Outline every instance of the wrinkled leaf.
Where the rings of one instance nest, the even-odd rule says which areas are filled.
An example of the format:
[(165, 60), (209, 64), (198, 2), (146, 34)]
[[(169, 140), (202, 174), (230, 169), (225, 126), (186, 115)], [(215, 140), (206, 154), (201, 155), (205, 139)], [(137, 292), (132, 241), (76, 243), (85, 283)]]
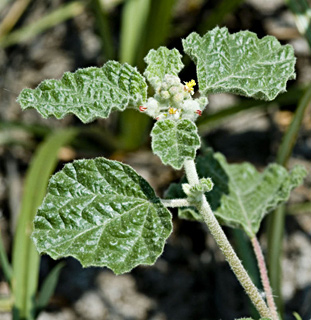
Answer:
[(154, 126), (151, 133), (152, 141), (152, 149), (155, 154), (158, 155), (164, 164), (168, 164), (177, 169), (181, 169), (185, 160), (191, 159), (195, 159), (196, 151), (200, 145), (200, 139), (197, 133), (197, 127), (192, 121), (185, 119), (176, 121), (168, 119), (165, 120), (157, 121)]
[(191, 33), (187, 38), (183, 40), (183, 46), (185, 51), (197, 65), (197, 74), (200, 92), (204, 94), (224, 92), (233, 93), (265, 100), (272, 100), (280, 93), (285, 91), (287, 81), (295, 78), (295, 73), (294, 69), (295, 61), (294, 52), (293, 48), (289, 45), (282, 46), (275, 37), (267, 36), (259, 40), (256, 34), (248, 31), (243, 31), (233, 34), (229, 34), (227, 28), (221, 28), (217, 27), (201, 37), (196, 33)]
[(47, 195), (34, 220), (34, 231), (32, 236), (39, 252), (49, 254), (52, 258), (57, 259), (61, 257), (72, 256), (78, 259), (84, 267), (89, 266), (106, 266), (111, 269), (117, 274), (127, 272), (139, 264), (152, 265), (162, 252), (165, 242), (172, 230), (171, 213), (165, 208), (148, 183), (128, 166), (116, 161), (112, 161), (102, 158), (88, 160), (79, 160), (65, 166), (63, 170), (54, 175), (50, 181)]
[[(261, 222), (265, 215), (282, 203), (288, 200), (291, 190), (300, 185), (306, 174), (306, 170), (300, 166), (296, 166), (289, 172), (283, 167), (276, 164), (272, 164), (267, 167), (264, 172), (260, 173), (250, 163), (234, 164), (228, 164), (225, 158), (221, 153), (213, 153), (210, 149), (205, 156), (201, 156), (197, 158), (197, 168), (199, 177), (211, 177), (214, 183), (213, 190), (205, 194), (207, 199), (210, 204), (213, 211), (222, 224), (229, 226), (243, 229), (251, 238), (258, 232)], [(188, 219), (201, 221), (201, 215), (192, 207), (180, 209), (179, 216)], [(183, 192), (180, 184), (173, 184), (169, 189), (167, 193), (167, 198), (185, 198)]]
[(97, 118), (107, 118), (112, 111), (122, 111), (129, 105), (136, 105), (146, 100), (147, 94), (147, 86), (144, 77), (134, 68), (127, 64), (122, 65), (115, 61), (109, 61), (102, 68), (92, 67), (78, 70), (74, 73), (66, 72), (63, 76), (61, 80), (45, 80), (35, 89), (24, 89), (20, 94), (17, 100), (21, 105), (22, 109), (35, 108), (45, 118), (54, 115), (58, 120), (70, 113), (75, 114), (82, 122), (86, 123), (92, 121)]
[(148, 65), (144, 73), (144, 75), (153, 87), (156, 89), (160, 86), (163, 79), (166, 74), (174, 75), (177, 76), (184, 66), (181, 60), (182, 57), (178, 50), (176, 49), (169, 50), (169, 49), (165, 47), (161, 47), (156, 50), (153, 49), (149, 51), (148, 55), (145, 57), (145, 61)]

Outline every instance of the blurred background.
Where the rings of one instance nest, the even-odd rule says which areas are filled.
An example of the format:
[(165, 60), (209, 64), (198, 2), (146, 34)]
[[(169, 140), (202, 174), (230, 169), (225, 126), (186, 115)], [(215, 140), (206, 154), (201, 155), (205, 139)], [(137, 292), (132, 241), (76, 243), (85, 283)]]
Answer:
[[(295, 48), (297, 80), (288, 82), (288, 91), (272, 102), (257, 101), (227, 94), (210, 95), (208, 107), (197, 123), (204, 143), (225, 154), (229, 162), (250, 161), (261, 171), (268, 163), (276, 161), (289, 168), (298, 163), (304, 165), (309, 173), (303, 185), (295, 190), (287, 206), (279, 208), (263, 225), (260, 236), (268, 261), (272, 284), (279, 308), (286, 319), (294, 319), (293, 312), (298, 312), (302, 319), (311, 319), (311, 87), (311, 3), (304, 0), (93, 0), (86, 1), (38, 0), (0, 0), (0, 7), (0, 311), (0, 319), (47, 319), (175, 320), (232, 319), (249, 315), (258, 317), (205, 227), (199, 223), (180, 220), (174, 216), (174, 231), (167, 244), (164, 253), (153, 267), (137, 267), (129, 274), (117, 276), (105, 268), (82, 268), (78, 262), (70, 258), (55, 262), (47, 256), (38, 256), (29, 237), (35, 213), (45, 194), (48, 180), (51, 174), (73, 159), (103, 156), (130, 164), (145, 177), (161, 197), (170, 182), (178, 180), (183, 174), (161, 164), (159, 159), (150, 152), (150, 130), (152, 123), (148, 117), (132, 110), (84, 125), (75, 116), (67, 116), (64, 120), (44, 119), (34, 110), (22, 111), (15, 99), (24, 87), (34, 88), (44, 79), (59, 79), (64, 72), (91, 66), (102, 66), (108, 59), (131, 63), (143, 73), (145, 66), (143, 59), (150, 49), (165, 45), (182, 51), (181, 40), (194, 31), (202, 35), (216, 26), (226, 26), (231, 33), (243, 30), (253, 31), (261, 38), (268, 34), (274, 36), (283, 44), (289, 43)], [(241, 232), (225, 229), (246, 267), (260, 288), (259, 278), (247, 238)], [(183, 82), (195, 79), (195, 67), (188, 57), (183, 57), (185, 66), (180, 76)]]

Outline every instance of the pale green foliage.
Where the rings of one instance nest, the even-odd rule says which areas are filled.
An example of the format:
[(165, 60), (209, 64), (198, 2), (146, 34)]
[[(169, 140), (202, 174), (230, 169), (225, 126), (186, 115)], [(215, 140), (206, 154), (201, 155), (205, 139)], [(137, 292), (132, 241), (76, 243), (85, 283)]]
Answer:
[(127, 64), (122, 65), (118, 62), (114, 61), (110, 61), (100, 68), (92, 67), (78, 70), (74, 73), (66, 72), (63, 76), (61, 80), (45, 80), (35, 89), (24, 89), (18, 97), (18, 101), (21, 105), (22, 109), (35, 108), (45, 118), (54, 115), (57, 119), (61, 119), (69, 113), (75, 114), (82, 122), (86, 123), (92, 121), (97, 118), (107, 118), (112, 110), (123, 111), (127, 106), (132, 105), (136, 106), (146, 100), (147, 96), (147, 86), (144, 77), (133, 67)]
[[(257, 233), (263, 218), (267, 213), (274, 209), (280, 204), (288, 200), (291, 190), (300, 185), (306, 174), (306, 170), (300, 166), (294, 167), (290, 173), (285, 168), (276, 164), (269, 165), (263, 173), (259, 173), (250, 163), (234, 164), (228, 164), (223, 156), (219, 153), (213, 154), (212, 151), (208, 151), (205, 156), (201, 156), (197, 158), (197, 169), (200, 177), (211, 177), (214, 183), (214, 189), (210, 192), (206, 193), (206, 197), (212, 208), (215, 214), (222, 224), (243, 229), (251, 238)], [(201, 220), (201, 216), (192, 208), (180, 209), (180, 216), (184, 218), (189, 218), (193, 220)], [(167, 197), (171, 198), (180, 197), (184, 197), (182, 190), (181, 185), (173, 184), (168, 191)]]
[(197, 133), (197, 126), (191, 121), (186, 119), (177, 121), (168, 119), (156, 122), (151, 132), (152, 140), (152, 149), (155, 154), (159, 156), (164, 164), (168, 164), (177, 169), (181, 169), (185, 160), (191, 159), (195, 159), (196, 151), (200, 145), (200, 139)]
[(181, 60), (181, 55), (177, 49), (170, 50), (165, 47), (161, 47), (156, 50), (150, 50), (148, 54), (145, 58), (145, 62), (147, 63), (147, 67), (144, 73), (145, 76), (152, 86), (156, 89), (160, 86), (166, 74), (173, 75), (177, 76), (184, 66)]
[(200, 179), (198, 184), (191, 186), (192, 185), (186, 183), (182, 184), (182, 188), (187, 197), (188, 202), (192, 204), (196, 204), (201, 201), (202, 201), (202, 195), (207, 192), (211, 191), (213, 187), (213, 183), (211, 179), (209, 178), (203, 178), (201, 179)]
[(112, 161), (102, 158), (91, 160), (79, 160), (65, 166), (63, 170), (54, 175), (50, 181), (47, 195), (34, 220), (34, 232), (32, 236), (39, 252), (48, 253), (52, 258), (57, 259), (61, 257), (72, 256), (78, 259), (83, 266), (107, 266), (117, 274), (127, 272), (139, 264), (153, 264), (162, 252), (164, 244), (172, 229), (171, 216), (170, 212), (165, 208), (148, 183), (130, 167), (116, 161)]
[(295, 72), (294, 70), (295, 60), (293, 48), (289, 45), (282, 46), (275, 37), (267, 36), (259, 40), (256, 34), (248, 31), (242, 31), (231, 35), (226, 28), (219, 28), (217, 27), (201, 37), (196, 33), (191, 33), (183, 42), (184, 50), (193, 60), (197, 66), (197, 74), (200, 92), (204, 94), (224, 92), (233, 93), (265, 100), (272, 100), (280, 93), (285, 91), (287, 81), (295, 78)]
[[(117, 274), (127, 272), (139, 264), (153, 264), (162, 252), (166, 240), (172, 229), (171, 215), (146, 181), (127, 165), (102, 158), (83, 160), (73, 162), (51, 178), (47, 195), (35, 218), (33, 238), (40, 253), (46, 252), (55, 259), (67, 256), (74, 256), (85, 266), (107, 266)], [(131, 106), (158, 120), (151, 131), (153, 152), (160, 157), (163, 163), (180, 170), (186, 160), (194, 160), (200, 141), (194, 121), (200, 116), (208, 101), (206, 97), (194, 98), (195, 81), (182, 82), (178, 75), (183, 67), (179, 50), (162, 47), (149, 52), (145, 59), (147, 66), (144, 75), (156, 91), (147, 101), (147, 80), (133, 67), (110, 60), (101, 68), (92, 67), (65, 74), (60, 80), (45, 80), (35, 89), (24, 89), (17, 98), (23, 109), (34, 108), (45, 118), (53, 115), (59, 119), (70, 113), (74, 114), (84, 122), (89, 122), (97, 118), (107, 118), (112, 111), (122, 111)], [(286, 82), (295, 77), (294, 68), (295, 60), (292, 47), (282, 46), (274, 37), (266, 37), (260, 40), (253, 33), (246, 31), (230, 35), (226, 28), (216, 28), (202, 37), (194, 32), (183, 41), (185, 51), (197, 65), (197, 76), (201, 93), (205, 95), (218, 92), (230, 92), (267, 100), (273, 99), (278, 93), (285, 91)], [(259, 174), (251, 164), (229, 165), (221, 154), (214, 155), (210, 152), (196, 161), (201, 181), (193, 186), (183, 184), (189, 203), (201, 202), (203, 192), (219, 219), (226, 225), (243, 228), (251, 238), (258, 230), (261, 220), (267, 212), (288, 199), (290, 191), (301, 182), (305, 172), (300, 168), (296, 168), (290, 173), (280, 166), (270, 165), (263, 174)], [(192, 207), (178, 211), (189, 218), (200, 220), (201, 216)], [(170, 192), (185, 198), (181, 185), (173, 185)]]

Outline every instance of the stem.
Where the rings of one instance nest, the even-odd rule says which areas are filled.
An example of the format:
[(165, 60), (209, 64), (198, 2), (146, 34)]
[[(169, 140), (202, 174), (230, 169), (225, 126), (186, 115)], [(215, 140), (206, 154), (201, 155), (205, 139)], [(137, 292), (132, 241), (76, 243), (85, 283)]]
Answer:
[[(271, 313), (256, 287), (253, 283), (249, 276), (228, 240), (226, 236), (215, 217), (205, 196), (202, 196), (202, 201), (197, 204), (197, 208), (202, 215), (204, 220), (208, 227), (216, 242), (220, 248), (229, 264), (232, 270), (250, 298), (252, 302), (262, 317), (271, 318)], [(196, 170), (195, 164), (193, 160), (185, 160), (184, 166), (188, 181), (192, 186), (200, 181)]]
[(264, 289), (266, 295), (266, 299), (269, 307), (271, 311), (273, 320), (277, 320), (278, 318), (277, 310), (272, 293), (272, 292), (269, 280), (266, 266), (264, 257), (258, 240), (256, 236), (254, 236), (251, 240), (257, 260), (260, 273), (261, 279)]
[(166, 207), (185, 207), (190, 206), (189, 201), (188, 203), (187, 199), (171, 199), (167, 200), (165, 199), (161, 199), (162, 204)]

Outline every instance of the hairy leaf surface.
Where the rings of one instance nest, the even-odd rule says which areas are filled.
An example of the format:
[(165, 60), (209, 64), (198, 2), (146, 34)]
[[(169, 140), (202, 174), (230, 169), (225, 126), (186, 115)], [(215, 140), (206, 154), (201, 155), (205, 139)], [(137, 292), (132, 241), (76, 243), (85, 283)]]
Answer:
[(48, 254), (55, 259), (68, 256), (72, 256), (78, 259), (84, 267), (89, 266), (107, 266), (117, 274), (127, 272), (139, 264), (152, 265), (162, 252), (165, 242), (172, 230), (171, 214), (163, 205), (148, 183), (130, 167), (117, 161), (112, 161), (102, 158), (97, 158), (90, 160), (79, 160), (65, 166), (63, 170), (54, 175), (50, 181), (47, 195), (34, 220), (34, 231), (32, 236), (39, 252)]
[(197, 73), (199, 88), (202, 94), (225, 92), (238, 94), (259, 99), (272, 100), (280, 93), (286, 91), (286, 84), (288, 80), (296, 78), (294, 69), (295, 61), (294, 52), (293, 48), (289, 45), (282, 46), (275, 37), (267, 36), (259, 40), (256, 34), (248, 31), (243, 31), (233, 34), (229, 34), (227, 28), (221, 28), (217, 27), (201, 37), (196, 33), (191, 33), (187, 38), (183, 40), (183, 46), (185, 51), (197, 65)]
[[(276, 164), (272, 164), (267, 167), (264, 172), (259, 173), (251, 163), (234, 164), (228, 164), (224, 156), (219, 153), (214, 154), (210, 149), (205, 156), (197, 157), (197, 168), (199, 177), (209, 177), (213, 180), (214, 184), (213, 190), (205, 194), (207, 199), (210, 204), (213, 211), (222, 224), (243, 229), (252, 238), (258, 231), (262, 220), (265, 215), (282, 203), (288, 200), (291, 190), (301, 184), (306, 172), (304, 168), (300, 166), (296, 166), (289, 172), (283, 167)], [(201, 215), (193, 208), (190, 207), (179, 210), (180, 217), (192, 220), (202, 220)], [(172, 198), (185, 198), (180, 184), (173, 184), (167, 192), (167, 197)]]
[(75, 114), (82, 122), (86, 123), (92, 121), (97, 118), (107, 118), (112, 111), (122, 111), (129, 105), (137, 105), (141, 102), (145, 101), (147, 97), (147, 86), (144, 77), (133, 67), (127, 64), (122, 65), (115, 61), (109, 61), (102, 68), (92, 67), (78, 70), (74, 73), (66, 72), (60, 80), (45, 80), (35, 89), (24, 89), (20, 94), (17, 100), (21, 105), (22, 109), (35, 108), (45, 118), (54, 115), (58, 120), (70, 113)]
[(164, 164), (168, 164), (177, 169), (181, 169), (185, 160), (195, 158), (196, 152), (200, 145), (200, 139), (197, 133), (197, 127), (192, 121), (185, 119), (176, 121), (168, 119), (165, 120), (157, 121), (154, 126), (151, 133), (152, 139), (152, 149), (155, 154), (159, 156)]
[(165, 47), (161, 47), (156, 50), (150, 50), (148, 54), (145, 58), (145, 61), (148, 65), (144, 73), (145, 76), (153, 87), (156, 89), (160, 86), (163, 79), (166, 74), (174, 75), (177, 76), (184, 66), (181, 60), (182, 57), (178, 50), (176, 49), (169, 50), (169, 49)]

